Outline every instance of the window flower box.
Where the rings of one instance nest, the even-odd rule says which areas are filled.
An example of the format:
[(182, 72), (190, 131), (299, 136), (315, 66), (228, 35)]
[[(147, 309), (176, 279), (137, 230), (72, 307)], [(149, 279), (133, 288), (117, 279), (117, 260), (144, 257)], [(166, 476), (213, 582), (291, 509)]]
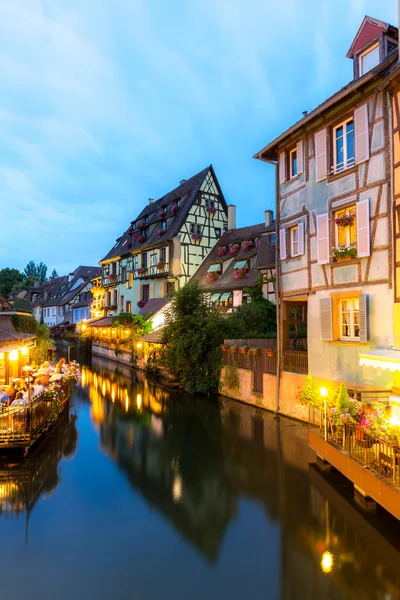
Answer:
[(234, 244), (232, 244), (229, 249), (229, 253), (232, 255), (234, 255), (238, 253), (240, 249), (240, 245), (236, 243)]
[(223, 257), (227, 255), (228, 251), (228, 250), (227, 246), (221, 246), (217, 248), (217, 254), (219, 257)]
[(239, 280), (244, 279), (247, 273), (247, 268), (245, 267), (240, 267), (242, 268), (238, 268), (234, 269), (233, 274), (234, 279)]
[(176, 214), (179, 210), (180, 207), (179, 206), (177, 203), (174, 203), (172, 204), (170, 209), (171, 213)]
[(267, 347), (266, 349), (266, 353), (268, 357), (275, 357), (276, 355), (276, 350), (270, 347)]
[(355, 216), (347, 214), (343, 216), (336, 218), (335, 221), (336, 225), (343, 227), (353, 226), (355, 220)]
[(147, 301), (145, 300), (141, 300), (137, 302), (137, 306), (140, 308), (142, 308), (146, 305)]
[(242, 346), (241, 348), (240, 346), (239, 352), (242, 354), (247, 354), (249, 350), (249, 347), (247, 346)]
[(206, 209), (208, 214), (211, 216), (215, 215), (216, 212), (216, 208), (211, 206), (207, 206)]
[(246, 240), (242, 242), (242, 249), (244, 252), (248, 252), (249, 250), (253, 249), (254, 245), (252, 241), (250, 240)]
[(251, 347), (249, 350), (248, 354), (251, 355), (255, 356), (259, 356), (261, 353), (261, 349), (259, 348)]
[(108, 276), (108, 280), (111, 281), (116, 281), (116, 279), (117, 279), (115, 274), (109, 274)]
[(352, 260), (357, 258), (357, 248), (350, 246), (340, 246), (332, 248), (332, 256), (335, 262), (342, 262)]
[(200, 233), (191, 233), (191, 237), (193, 241), (198, 242), (200, 242), (202, 239), (202, 234)]
[(233, 345), (229, 347), (229, 352), (235, 354), (236, 352), (237, 354), (239, 350), (239, 346), (235, 345)]
[(164, 271), (166, 266), (166, 263), (161, 261), (156, 264), (156, 266), (157, 270), (162, 271)]
[(218, 271), (212, 271), (207, 273), (207, 279), (212, 282), (217, 280), (219, 278), (220, 274)]
[(147, 237), (141, 234), (138, 237), (138, 243), (144, 243), (147, 239)]
[(163, 236), (165, 232), (164, 229), (160, 228), (157, 231), (157, 233), (158, 237), (162, 237)]
[(147, 267), (139, 267), (137, 270), (137, 274), (140, 275), (145, 275), (143, 274), (147, 273)]
[(164, 218), (166, 215), (166, 210), (162, 208), (158, 211), (158, 215), (160, 218)]
[(222, 351), (228, 352), (229, 350), (229, 346), (225, 344), (224, 343), (221, 347)]

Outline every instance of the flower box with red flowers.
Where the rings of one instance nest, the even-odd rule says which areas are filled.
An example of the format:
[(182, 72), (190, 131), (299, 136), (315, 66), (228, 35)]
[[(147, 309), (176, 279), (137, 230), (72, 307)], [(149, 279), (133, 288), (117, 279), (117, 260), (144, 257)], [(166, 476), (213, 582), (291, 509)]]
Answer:
[(233, 274), (234, 278), (237, 280), (239, 280), (244, 279), (247, 273), (247, 268), (245, 267), (242, 267), (234, 269)]
[(165, 217), (166, 215), (166, 210), (164, 209), (160, 209), (158, 212), (158, 216), (161, 218)]
[(276, 356), (276, 352), (275, 349), (271, 348), (272, 347), (267, 347), (266, 349), (266, 353), (268, 357), (274, 357)]
[(202, 239), (202, 234), (200, 233), (192, 233), (191, 236), (192, 240), (198, 242), (200, 242)]
[(336, 218), (335, 221), (336, 225), (344, 227), (352, 226), (353, 225), (355, 220), (355, 216), (347, 214), (341, 217)]
[(137, 306), (140, 308), (142, 308), (146, 305), (147, 301), (145, 300), (141, 300), (137, 302)]
[(147, 239), (147, 237), (141, 234), (138, 237), (138, 243), (140, 243), (140, 244), (146, 241)]
[(252, 241), (250, 240), (246, 240), (242, 242), (242, 249), (244, 252), (248, 252), (249, 250), (253, 249), (254, 245)]
[(239, 244), (235, 243), (230, 246), (229, 251), (230, 254), (233, 255), (237, 254), (239, 252), (240, 248)]
[(156, 266), (157, 270), (162, 271), (164, 271), (166, 266), (166, 263), (161, 261), (156, 264)]
[(116, 281), (116, 275), (114, 274), (109, 274), (108, 276), (108, 280), (111, 281)]
[(239, 352), (242, 354), (247, 354), (249, 350), (249, 347), (247, 346), (242, 346), (241, 348), (240, 346)]
[(147, 267), (139, 267), (137, 270), (137, 274), (140, 275), (145, 275), (143, 274), (147, 273)]
[(219, 257), (223, 257), (227, 255), (228, 251), (228, 250), (227, 246), (221, 246), (217, 248), (217, 254)]
[(206, 210), (209, 215), (215, 215), (216, 211), (216, 208), (211, 206), (207, 206)]
[(164, 229), (160, 228), (157, 231), (157, 233), (158, 237), (162, 237), (163, 236), (165, 232)]
[(176, 214), (177, 213), (179, 209), (179, 205), (176, 203), (174, 203), (172, 204), (170, 209), (173, 214)]
[(215, 281), (219, 278), (220, 274), (218, 271), (207, 272), (207, 279), (210, 281)]

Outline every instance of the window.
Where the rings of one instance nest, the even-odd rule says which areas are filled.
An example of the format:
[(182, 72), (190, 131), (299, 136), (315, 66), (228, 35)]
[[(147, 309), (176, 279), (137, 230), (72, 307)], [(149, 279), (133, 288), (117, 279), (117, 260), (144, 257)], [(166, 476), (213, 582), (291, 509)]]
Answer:
[(118, 304), (118, 290), (114, 290), (113, 293), (113, 305), (117, 306)]
[(52, 311), (52, 316), (56, 316), (56, 308), (53, 308)]
[(148, 237), (149, 230), (148, 227), (146, 227), (141, 229), (141, 235), (144, 237)]
[(149, 300), (150, 292), (150, 288), (149, 284), (146, 284), (141, 286), (141, 300), (147, 301)]
[(335, 212), (336, 234), (336, 245), (339, 247), (349, 246), (356, 247), (357, 243), (356, 214), (356, 207), (354, 206)]
[(193, 223), (191, 225), (191, 233), (202, 234), (201, 225)]
[(171, 297), (173, 294), (175, 290), (175, 286), (174, 282), (166, 282), (165, 287), (165, 296), (167, 297)]
[(121, 312), (124, 312), (124, 308), (125, 304), (124, 299), (124, 295), (121, 295), (120, 298), (120, 308)]
[(133, 284), (134, 277), (134, 273), (135, 272), (131, 271), (129, 273), (129, 278), (127, 286), (128, 289), (131, 289)]
[(131, 301), (126, 301), (126, 311), (127, 313), (131, 313)]
[(211, 200), (206, 200), (206, 206), (207, 208), (211, 208), (214, 209), (215, 207), (215, 201)]
[(340, 339), (349, 340), (360, 340), (359, 309), (359, 298), (352, 298), (350, 299), (342, 299), (340, 302)]
[(164, 247), (159, 249), (159, 258), (160, 262), (166, 263), (166, 248)]
[(117, 271), (117, 263), (112, 263), (111, 267), (111, 271), (113, 275), (116, 275)]
[(215, 228), (215, 236), (216, 238), (220, 238), (221, 236), (221, 228)]
[(147, 268), (147, 253), (143, 253), (141, 256), (141, 267), (146, 268)]
[(268, 242), (268, 245), (276, 244), (276, 233), (272, 233), (274, 234), (268, 234), (267, 238)]
[(157, 263), (157, 254), (158, 253), (154, 252), (150, 255), (150, 266), (155, 266)]
[(290, 151), (289, 156), (290, 178), (296, 177), (298, 173), (297, 158), (297, 146), (296, 148)]
[(334, 128), (333, 132), (334, 132), (333, 138), (334, 144), (334, 172), (340, 172), (355, 165), (354, 134), (354, 120), (351, 118)]
[(165, 232), (167, 228), (167, 224), (165, 220), (163, 220), (162, 222), (161, 220), (160, 228)]
[(222, 269), (222, 265), (219, 263), (215, 264), (211, 264), (208, 268), (207, 272), (210, 273), (215, 273), (219, 275), (221, 274)]
[(126, 267), (122, 267), (122, 283), (125, 283), (126, 281)]
[(225, 292), (227, 293), (222, 293), (219, 298), (219, 305), (220, 307), (231, 308), (233, 305), (233, 296), (232, 292)]
[(363, 75), (375, 67), (379, 64), (379, 43), (378, 43), (368, 49), (359, 56), (359, 71), (361, 77)]
[(398, 48), (397, 42), (393, 40), (387, 39), (386, 44), (386, 55), (388, 56)]
[(289, 232), (290, 244), (290, 255), (293, 257), (298, 255), (299, 253), (299, 235), (298, 226), (297, 226), (290, 228)]

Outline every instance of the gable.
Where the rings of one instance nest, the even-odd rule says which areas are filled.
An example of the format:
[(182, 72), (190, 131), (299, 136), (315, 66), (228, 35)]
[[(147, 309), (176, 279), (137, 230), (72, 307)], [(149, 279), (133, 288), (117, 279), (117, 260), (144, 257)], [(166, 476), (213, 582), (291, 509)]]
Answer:
[(373, 19), (369, 17), (365, 17), (357, 33), (347, 54), (347, 58), (351, 58), (359, 51), (370, 43), (377, 39), (380, 35), (388, 29), (389, 24)]

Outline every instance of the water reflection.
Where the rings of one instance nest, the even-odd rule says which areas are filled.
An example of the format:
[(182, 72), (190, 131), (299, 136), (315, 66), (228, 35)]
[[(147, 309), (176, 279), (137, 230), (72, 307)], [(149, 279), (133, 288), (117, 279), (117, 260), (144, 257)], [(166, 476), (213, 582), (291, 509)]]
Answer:
[[(139, 375), (133, 378), (116, 371), (110, 373), (100, 361), (82, 371), (82, 379), (90, 401), (92, 419), (98, 429), (102, 447), (123, 470), (131, 486), (172, 524), (176, 530), (194, 545), (211, 564), (218, 564), (230, 524), (237, 520), (243, 498), (262, 506), (267, 519), (278, 527), (280, 541), (274, 545), (274, 555), (279, 556), (280, 574), (276, 574), (280, 587), (280, 599), (344, 598), (400, 600), (400, 578), (399, 525), (382, 510), (377, 517), (365, 517), (355, 505), (345, 480), (337, 474), (326, 476), (308, 465), (316, 459), (307, 444), (307, 428), (301, 424), (221, 398), (208, 400), (169, 392)], [(246, 547), (234, 549), (246, 559)]]

